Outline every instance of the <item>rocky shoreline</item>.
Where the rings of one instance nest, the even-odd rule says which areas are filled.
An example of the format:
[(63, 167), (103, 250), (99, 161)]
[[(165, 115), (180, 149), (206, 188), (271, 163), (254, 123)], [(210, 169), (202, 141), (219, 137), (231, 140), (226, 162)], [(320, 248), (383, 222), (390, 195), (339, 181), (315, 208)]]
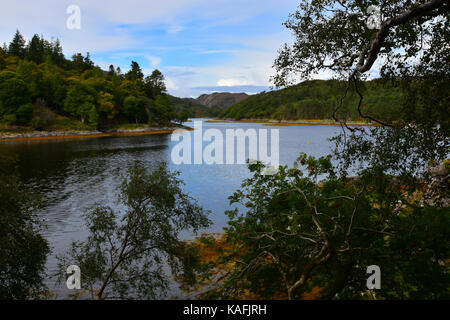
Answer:
[(182, 129), (191, 130), (191, 128), (180, 125), (173, 126), (153, 127), (130, 129), (117, 129), (102, 131), (95, 130), (89, 131), (37, 131), (18, 133), (14, 133), (0, 134), (0, 141), (10, 141), (33, 140), (56, 139), (79, 138), (88, 138), (121, 135), (145, 135), (170, 133), (177, 129)]
[[(287, 126), (318, 125), (323, 125), (340, 126), (341, 122), (337, 122), (331, 119), (326, 119), (318, 120), (310, 119), (288, 120), (263, 119), (243, 119), (239, 120), (229, 119), (211, 119), (204, 122), (213, 122), (222, 123), (226, 122), (231, 123), (260, 123), (264, 124), (268, 126)], [(374, 123), (358, 121), (346, 121), (345, 123), (349, 126), (378, 126), (378, 124)]]

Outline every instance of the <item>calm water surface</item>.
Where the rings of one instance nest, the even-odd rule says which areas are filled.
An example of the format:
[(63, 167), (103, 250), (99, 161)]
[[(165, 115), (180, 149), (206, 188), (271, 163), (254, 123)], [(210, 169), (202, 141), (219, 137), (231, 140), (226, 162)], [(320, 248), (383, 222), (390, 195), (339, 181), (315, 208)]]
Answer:
[[(71, 242), (84, 239), (87, 234), (81, 217), (92, 205), (99, 204), (117, 207), (117, 190), (128, 168), (138, 160), (150, 167), (162, 161), (166, 161), (170, 168), (181, 172), (180, 177), (186, 184), (184, 189), (206, 209), (211, 211), (210, 218), (214, 224), (205, 232), (221, 232), (227, 221), (224, 211), (229, 208), (228, 196), (240, 187), (242, 180), (250, 175), (246, 165), (176, 165), (171, 162), (171, 149), (178, 142), (172, 142), (169, 134), (158, 135), (111, 137), (65, 140), (50, 140), (19, 142), (0, 142), (0, 153), (15, 154), (19, 160), (19, 168), (22, 181), (42, 194), (46, 207), (39, 214), (45, 222), (46, 228), (44, 234), (49, 241), (53, 251), (48, 259), (47, 268), (49, 275), (55, 274), (57, 265), (55, 255), (63, 252), (69, 247)], [(309, 126), (269, 127), (262, 124), (246, 123), (203, 123), (203, 129), (216, 128), (225, 133), (225, 129), (279, 129), (280, 143), (280, 164), (291, 166), (301, 151), (314, 156), (322, 156), (331, 152), (332, 142), (327, 140), (340, 132), (340, 126)], [(48, 284), (57, 291), (61, 291), (54, 285), (54, 277), (48, 276)], [(186, 232), (181, 236), (186, 239), (194, 237), (192, 233)], [(192, 121), (185, 124), (192, 127)], [(209, 143), (204, 141), (203, 148)]]

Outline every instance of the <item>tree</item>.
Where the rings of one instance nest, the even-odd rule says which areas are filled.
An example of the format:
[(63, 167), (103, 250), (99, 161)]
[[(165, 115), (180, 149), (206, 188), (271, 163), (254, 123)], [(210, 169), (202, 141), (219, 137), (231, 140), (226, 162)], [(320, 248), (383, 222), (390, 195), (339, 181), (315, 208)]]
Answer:
[(150, 76), (147, 76), (144, 81), (145, 92), (149, 98), (154, 99), (159, 95), (165, 94), (167, 90), (165, 84), (163, 75), (159, 70), (155, 69)]
[(0, 83), (0, 114), (2, 115), (15, 114), (20, 107), (31, 102), (30, 94), (27, 86), (24, 81), (16, 78), (10, 78)]
[(128, 80), (142, 80), (144, 76), (142, 71), (139, 65), (136, 61), (132, 61), (131, 65), (131, 69), (125, 74), (125, 78)]
[(8, 52), (8, 54), (12, 56), (16, 56), (23, 59), (24, 58), (26, 53), (25, 40), (19, 31), (20, 30), (16, 30), (16, 32), (13, 38), (13, 39), (9, 45)]
[(95, 90), (90, 86), (86, 84), (80, 82), (75, 85), (68, 91), (67, 96), (64, 102), (64, 110), (72, 115), (77, 116), (84, 123), (89, 119), (89, 115), (96, 106), (97, 102), (97, 94)]
[[(230, 220), (226, 229), (224, 249), (218, 259), (208, 266), (222, 266), (227, 272), (206, 297), (233, 299), (241, 297), (244, 292), (249, 292), (253, 298), (268, 299), (277, 298), (298, 299), (308, 298), (323, 299), (373, 299), (448, 299), (449, 294), (445, 284), (449, 281), (446, 263), (450, 253), (448, 246), (450, 221), (449, 209), (426, 196), (418, 201), (410, 190), (405, 194), (404, 186), (391, 182), (380, 188), (374, 181), (374, 175), (351, 179), (337, 176), (330, 156), (317, 159), (301, 154), (293, 168), (281, 167), (277, 173), (270, 175), (261, 175), (262, 164), (258, 162), (248, 165), (254, 176), (245, 180), (240, 188), (230, 198), (231, 205), (239, 203), (241, 208), (227, 211)], [(382, 289), (370, 292), (366, 286), (367, 266), (378, 265), (382, 271)]]
[[(275, 62), (276, 75), (273, 79), (277, 86), (286, 85), (297, 79), (308, 78), (319, 72), (329, 71), (346, 80), (347, 84), (335, 106), (331, 116), (338, 120), (339, 112), (350, 92), (358, 97), (353, 107), (359, 116), (378, 123), (383, 126), (369, 130), (362, 128), (349, 128), (342, 122), (346, 130), (342, 136), (336, 138), (336, 156), (340, 162), (343, 174), (351, 167), (377, 167), (382, 174), (397, 173), (404, 183), (416, 183), (413, 178), (420, 177), (427, 180), (427, 167), (430, 163), (443, 161), (447, 157), (450, 143), (450, 131), (448, 93), (450, 78), (449, 50), (445, 43), (450, 37), (448, 0), (413, 1), (400, 0), (392, 1), (371, 1), (370, 4), (379, 7), (382, 16), (379, 29), (371, 29), (366, 23), (369, 17), (368, 10), (369, 3), (357, 1), (321, 1), (304, 1), (285, 24), (295, 35), (295, 44), (282, 47)], [(375, 117), (367, 113), (365, 109), (365, 94), (361, 81), (373, 67), (376, 61), (380, 63), (380, 83), (394, 83), (402, 89), (402, 100), (397, 113), (397, 120), (391, 123), (387, 116)]]
[[(254, 173), (230, 199), (232, 203), (241, 203), (246, 209), (228, 211), (230, 219), (226, 240), (231, 249), (222, 257), (220, 263), (229, 262), (232, 270), (215, 294), (227, 298), (238, 296), (246, 290), (265, 298), (281, 295), (291, 299), (310, 297), (314, 293), (314, 298), (425, 299), (448, 299), (449, 291), (443, 284), (449, 281), (448, 265), (449, 249), (445, 244), (449, 241), (450, 218), (448, 187), (449, 113), (448, 97), (450, 57), (447, 42), (450, 37), (448, 1), (342, 1), (312, 0), (302, 2), (298, 10), (285, 24), (295, 35), (294, 44), (283, 46), (275, 63), (276, 74), (273, 79), (276, 85), (284, 86), (313, 77), (319, 72), (331, 72), (347, 82), (329, 115), (342, 122), (343, 133), (335, 138), (334, 166), (329, 158), (316, 159), (302, 155), (293, 169), (283, 167), (273, 175), (260, 175), (261, 163), (251, 164), (250, 168)], [(366, 91), (364, 80), (376, 61), (381, 65), (379, 84), (392, 84), (401, 88), (401, 104), (398, 110), (399, 115), (392, 122), (383, 114), (378, 119), (365, 111)], [(345, 122), (347, 112), (341, 113), (352, 95), (356, 96), (355, 103), (347, 106), (358, 116), (381, 124), (373, 129), (348, 127)], [(365, 285), (365, 268), (373, 263), (381, 267), (384, 285), (377, 291), (368, 291)], [(372, 29), (366, 24), (369, 4), (378, 6), (382, 14), (379, 29)], [(436, 183), (442, 186), (433, 191)], [(305, 170), (309, 177), (302, 177)]]
[(99, 102), (99, 110), (102, 115), (106, 118), (112, 120), (110, 119), (114, 119), (118, 111), (114, 104), (114, 98), (112, 94), (106, 92), (102, 92), (100, 95)]
[(94, 106), (96, 105), (91, 105), (87, 115), (88, 119), (88, 121), (87, 121), (90, 126), (97, 128), (99, 121), (99, 115), (96, 107)]
[[(132, 122), (145, 123), (151, 119), (152, 123), (165, 123), (174, 116), (165, 100), (160, 98), (155, 109), (152, 101), (146, 94), (142, 71), (138, 63), (133, 61), (131, 68), (126, 77), (121, 72), (120, 68), (115, 69), (112, 64), (107, 74), (91, 60), (89, 52), (85, 55), (78, 53), (74, 54), (71, 60), (67, 60), (64, 56), (61, 45), (58, 39), (49, 41), (42, 36), (35, 34), (25, 47), (23, 36), (17, 31), (12, 42), (0, 50), (0, 120), (6, 124), (32, 124), (29, 120), (33, 120), (33, 128), (44, 128), (54, 121), (41, 121), (39, 114), (43, 114), (35, 105), (41, 100), (50, 113), (56, 116), (60, 113), (78, 118), (82, 122), (97, 127), (102, 121), (121, 122), (127, 118)], [(163, 76), (160, 72), (155, 83), (161, 80), (157, 92), (164, 92)], [(133, 96), (135, 100), (129, 99), (124, 107), (125, 98)], [(66, 122), (71, 126), (74, 122)]]
[(82, 287), (91, 292), (92, 298), (102, 299), (113, 298), (143, 298), (148, 299), (157, 297), (159, 292), (164, 292), (168, 284), (163, 268), (166, 262), (174, 274), (181, 272), (192, 280), (196, 260), (193, 248), (188, 244), (179, 240), (179, 232), (183, 230), (191, 230), (195, 232), (210, 225), (206, 213), (198, 206), (196, 202), (182, 191), (182, 182), (177, 178), (178, 172), (169, 172), (165, 163), (161, 163), (151, 172), (141, 165), (136, 165), (131, 168), (120, 189), (119, 199), (125, 210), (117, 212), (108, 207), (99, 206), (85, 215), (89, 235), (86, 241), (73, 243), (71, 250), (59, 257), (61, 274), (65, 276), (65, 270), (68, 265), (75, 264), (81, 268), (83, 276)]
[(112, 76), (116, 74), (116, 69), (115, 71), (114, 65), (111, 64), (109, 67), (108, 75)]
[(157, 122), (162, 123), (167, 123), (171, 121), (171, 120), (175, 118), (175, 114), (170, 103), (169, 98), (165, 95), (157, 95), (153, 102), (153, 107), (151, 111), (152, 115), (152, 119), (156, 119)]
[(33, 108), (31, 104), (26, 104), (21, 106), (20, 106), (15, 113), (16, 119), (17, 119), (17, 123), (24, 125), (28, 125), (33, 117)]
[(16, 71), (16, 77), (24, 81), (27, 85), (31, 98), (33, 101), (38, 98), (41, 93), (40, 83), (42, 79), (42, 73), (38, 67), (32, 62), (25, 60), (21, 60), (17, 66)]
[(0, 85), (5, 82), (5, 81), (10, 79), (15, 78), (16, 74), (14, 72), (8, 71), (2, 71), (4, 72), (0, 72)]
[[(56, 65), (60, 67), (63, 67), (66, 61), (66, 60), (63, 53), (62, 47), (58, 38), (51, 45), (51, 49), (49, 54), (50, 54), (52, 62)], [(91, 60), (89, 65), (93, 66), (93, 64)]]
[(48, 243), (40, 233), (40, 227), (36, 214), (41, 205), (39, 198), (36, 194), (31, 193), (27, 188), (20, 183), (14, 165), (14, 161), (2, 155), (0, 159), (0, 274), (0, 299), (4, 300), (36, 298), (44, 288), (43, 280), (46, 258), (50, 250)]
[[(434, 51), (420, 46), (420, 39), (429, 40), (442, 33), (449, 7), (446, 0), (416, 1), (395, 0), (388, 3), (381, 1), (374, 1), (370, 4), (380, 8), (383, 19), (379, 29), (370, 29), (367, 23), (369, 17), (368, 10), (369, 4), (351, 0), (343, 1), (325, 1), (306, 1), (301, 4), (298, 11), (291, 15), (285, 26), (293, 32), (296, 38), (295, 44), (291, 46), (286, 44), (280, 51), (275, 63), (277, 74), (274, 78), (275, 84), (282, 86), (293, 81), (289, 76), (297, 74), (302, 78), (308, 78), (318, 72), (328, 70), (346, 75), (355, 76), (369, 71), (377, 59), (384, 59), (384, 69), (400, 67), (400, 59), (416, 56), (419, 50)], [(422, 28), (425, 22), (431, 23), (427, 28)], [(406, 49), (404, 53), (400, 53), (401, 49)]]
[(1, 48), (0, 49), (0, 70), (3, 70), (6, 66), (5, 58), (5, 54)]
[(124, 101), (124, 112), (127, 117), (134, 120), (136, 124), (143, 120), (143, 117), (145, 117), (145, 108), (141, 100), (134, 96), (128, 96)]
[(92, 60), (90, 58), (90, 53), (88, 52), (85, 57), (80, 53), (74, 54), (72, 57), (72, 63), (71, 61), (72, 68), (76, 70), (80, 74), (87, 70), (93, 69), (94, 68), (94, 64)]
[(187, 111), (184, 111), (177, 113), (177, 121), (179, 124), (183, 124), (182, 123), (187, 121), (189, 117), (189, 113)]
[(27, 50), (26, 58), (31, 61), (35, 62), (37, 64), (43, 63), (44, 62), (45, 48), (44, 43), (44, 39), (41, 39), (36, 33), (32, 38), (28, 45)]

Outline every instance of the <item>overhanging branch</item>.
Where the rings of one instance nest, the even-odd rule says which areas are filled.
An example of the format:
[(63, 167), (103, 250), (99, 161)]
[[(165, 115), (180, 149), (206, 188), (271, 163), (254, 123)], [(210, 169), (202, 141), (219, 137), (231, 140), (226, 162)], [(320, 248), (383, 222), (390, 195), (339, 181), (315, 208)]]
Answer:
[(431, 19), (433, 17), (449, 11), (450, 7), (448, 0), (432, 0), (423, 4), (405, 11), (389, 19), (382, 23), (379, 30), (371, 43), (370, 48), (366, 54), (362, 51), (360, 59), (355, 69), (351, 75), (350, 78), (356, 75), (356, 73), (363, 73), (371, 69), (378, 56), (379, 53), (390, 30), (394, 27), (408, 22), (416, 18), (427, 16)]

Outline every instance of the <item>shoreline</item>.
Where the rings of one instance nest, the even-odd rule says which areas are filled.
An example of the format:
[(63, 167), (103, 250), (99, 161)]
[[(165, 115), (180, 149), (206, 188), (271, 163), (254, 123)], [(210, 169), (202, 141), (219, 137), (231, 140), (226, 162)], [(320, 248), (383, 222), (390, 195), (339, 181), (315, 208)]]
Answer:
[[(65, 131), (34, 131), (18, 133), (12, 133), (4, 134), (0, 133), (0, 142), (15, 141), (57, 140), (68, 139), (94, 138), (114, 136), (130, 136), (141, 135), (168, 134), (177, 129), (193, 130), (193, 128), (181, 125), (173, 125), (175, 126), (154, 127), (150, 127), (134, 129), (119, 129), (104, 131), (93, 130), (91, 131), (73, 131), (69, 130)], [(239, 120), (225, 119), (210, 119), (203, 122), (208, 123), (258, 123), (267, 126), (315, 126), (319, 125), (334, 126), (340, 126), (341, 124), (332, 120), (315, 120), (311, 119), (293, 120), (256, 119), (243, 119)], [(367, 123), (359, 121), (349, 121), (345, 123), (349, 126), (379, 126), (375, 123)]]
[[(261, 119), (243, 119), (239, 120), (227, 119), (214, 119), (210, 120), (206, 120), (205, 122), (214, 123), (256, 123), (265, 124), (265, 126), (300, 126), (319, 125), (336, 126), (340, 126), (342, 123), (329, 119), (318, 120), (312, 119), (288, 120)], [(368, 123), (360, 121), (348, 121), (345, 123), (349, 126), (379, 126), (379, 124), (373, 123)]]
[(129, 136), (142, 135), (165, 134), (171, 133), (177, 129), (193, 130), (191, 128), (180, 125), (179, 126), (155, 127), (132, 129), (120, 129), (102, 132), (97, 130), (91, 131), (35, 131), (24, 133), (4, 134), (0, 134), (0, 142), (19, 141), (53, 140), (91, 138), (115, 136)]

